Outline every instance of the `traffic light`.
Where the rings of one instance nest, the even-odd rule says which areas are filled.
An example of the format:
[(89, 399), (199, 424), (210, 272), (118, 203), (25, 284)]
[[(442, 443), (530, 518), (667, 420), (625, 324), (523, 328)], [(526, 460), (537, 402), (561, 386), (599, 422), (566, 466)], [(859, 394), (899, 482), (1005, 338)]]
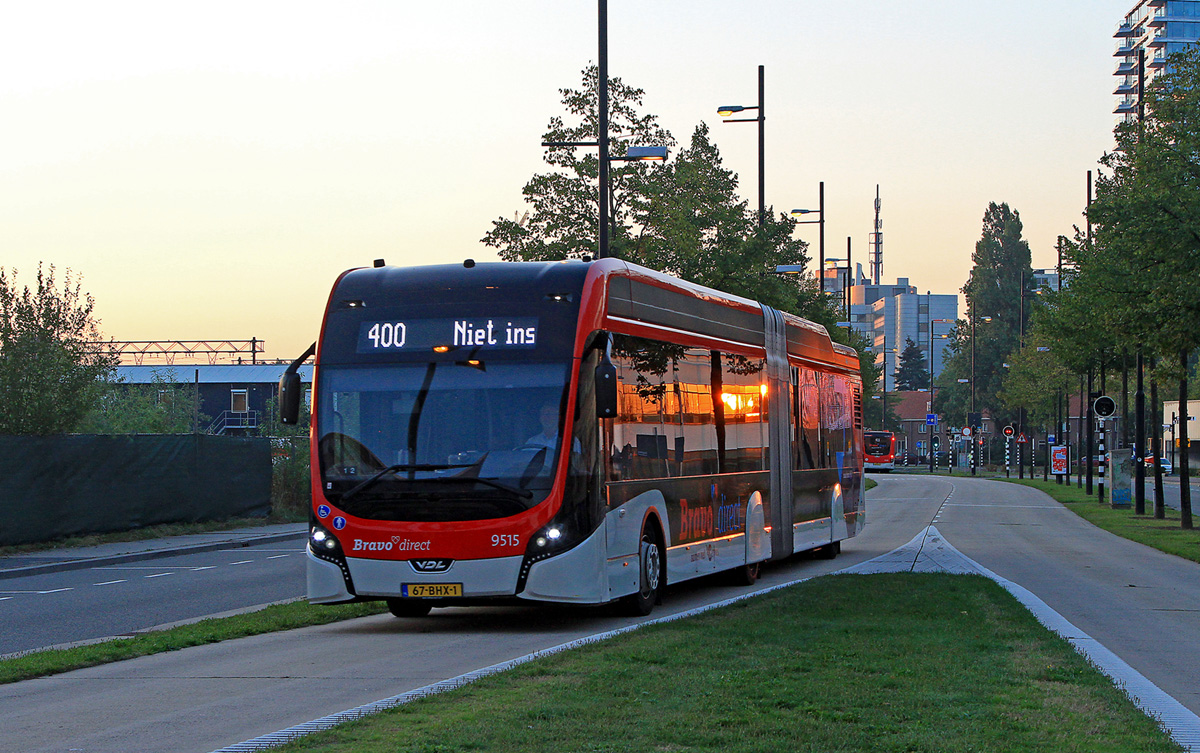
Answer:
[(1003, 427), (1003, 433), (1006, 438), (1010, 438), (1014, 436), (1015, 432), (1014, 427), (1010, 425)]
[(1115, 412), (1116, 408), (1116, 404), (1113, 398), (1103, 395), (1095, 399), (1093, 406), (1095, 413), (1100, 417), (1106, 418), (1112, 416)]
[(932, 445), (934, 450), (938, 449), (940, 445), (940, 435), (935, 434), (932, 438)]

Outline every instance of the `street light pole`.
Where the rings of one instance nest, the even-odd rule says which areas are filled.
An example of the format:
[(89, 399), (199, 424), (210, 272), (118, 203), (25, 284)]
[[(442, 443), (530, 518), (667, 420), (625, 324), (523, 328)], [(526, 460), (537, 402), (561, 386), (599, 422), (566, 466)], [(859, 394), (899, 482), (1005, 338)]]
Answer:
[(597, 140), (599, 151), (598, 177), (599, 181), (599, 209), (598, 258), (607, 258), (609, 254), (609, 189), (608, 98), (607, 20), (607, 0), (598, 0), (598, 79), (597, 83), (598, 101), (598, 133)]
[(757, 117), (750, 119), (727, 119), (722, 122), (756, 122), (758, 126), (758, 180), (759, 202), (758, 224), (761, 228), (765, 223), (766, 215), (765, 192), (765, 102), (765, 74), (763, 65), (758, 65), (758, 106), (723, 106), (718, 108), (718, 114), (724, 117), (731, 114), (748, 110), (757, 110)]

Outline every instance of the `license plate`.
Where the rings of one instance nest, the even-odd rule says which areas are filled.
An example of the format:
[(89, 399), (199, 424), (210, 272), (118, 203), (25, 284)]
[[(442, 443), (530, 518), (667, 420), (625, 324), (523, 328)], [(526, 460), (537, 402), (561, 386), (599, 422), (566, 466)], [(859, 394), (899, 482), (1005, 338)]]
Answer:
[(462, 583), (444, 583), (442, 584), (402, 584), (402, 595), (411, 598), (432, 598), (461, 597), (463, 593)]

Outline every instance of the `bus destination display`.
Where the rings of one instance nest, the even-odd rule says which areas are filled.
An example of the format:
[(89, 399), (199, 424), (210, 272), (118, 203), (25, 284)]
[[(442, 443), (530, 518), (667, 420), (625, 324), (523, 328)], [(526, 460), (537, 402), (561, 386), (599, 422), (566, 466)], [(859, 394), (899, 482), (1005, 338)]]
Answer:
[(357, 347), (357, 353), (368, 353), (425, 350), (441, 347), (455, 348), (469, 348), (473, 350), (529, 348), (537, 347), (538, 319), (534, 317), (473, 317), (454, 319), (432, 319), (367, 321), (360, 324)]

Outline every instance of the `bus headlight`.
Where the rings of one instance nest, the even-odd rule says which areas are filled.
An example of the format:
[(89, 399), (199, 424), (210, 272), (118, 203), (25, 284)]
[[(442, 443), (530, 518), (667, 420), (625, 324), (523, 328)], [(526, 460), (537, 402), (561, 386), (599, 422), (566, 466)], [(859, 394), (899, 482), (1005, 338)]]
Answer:
[(310, 529), (309, 544), (310, 548), (315, 554), (322, 555), (333, 555), (340, 554), (340, 544), (334, 535), (322, 526), (314, 524)]
[(542, 531), (539, 535), (535, 537), (535, 544), (540, 548), (544, 549), (557, 543), (563, 539), (563, 532), (561, 528), (557, 526), (550, 526)]

